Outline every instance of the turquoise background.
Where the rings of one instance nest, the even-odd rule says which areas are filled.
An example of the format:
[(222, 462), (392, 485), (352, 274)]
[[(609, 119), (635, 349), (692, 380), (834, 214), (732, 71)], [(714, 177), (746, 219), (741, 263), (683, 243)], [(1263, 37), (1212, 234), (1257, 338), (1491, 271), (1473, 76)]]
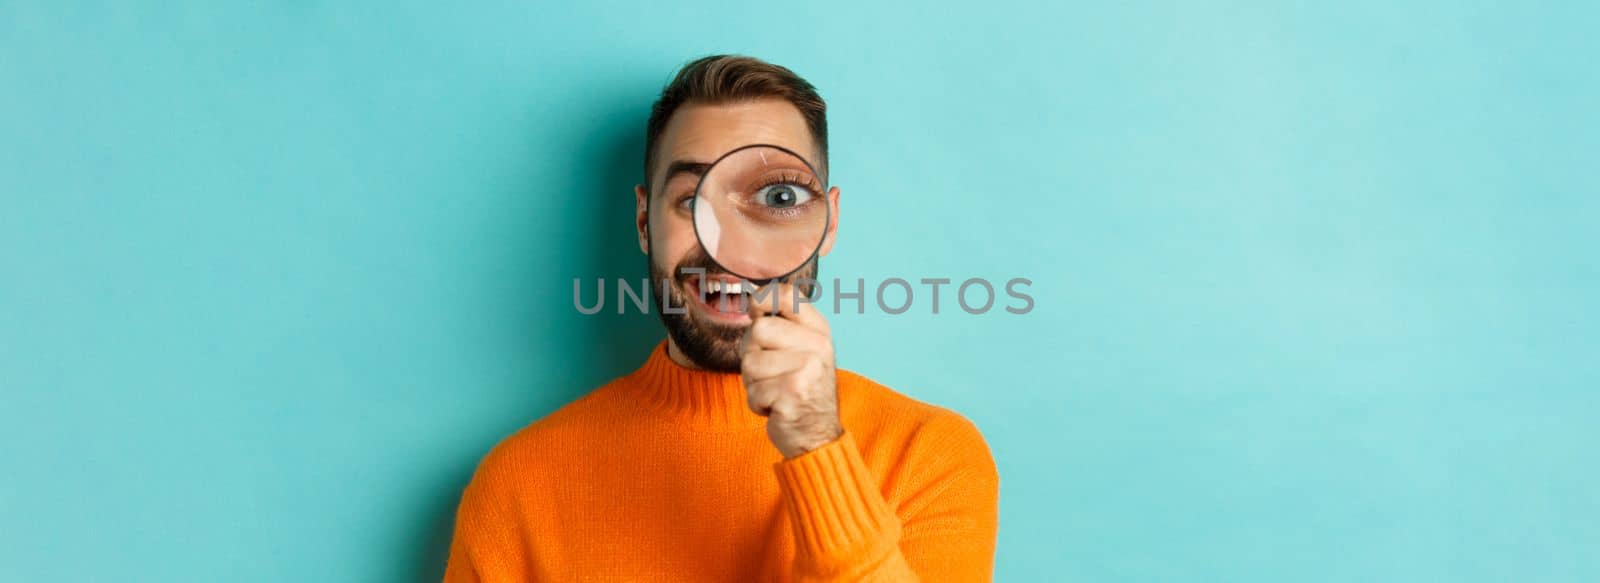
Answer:
[(645, 275), (630, 227), (647, 106), (677, 65), (708, 52), (745, 52), (790, 66), (815, 82), (831, 104), (834, 181), (843, 187), (841, 235), (824, 277), (1030, 277), (1037, 308), (1025, 316), (942, 311), (833, 316), (840, 364), (967, 415), (986, 433), (1003, 477), (998, 579), (1008, 581), (1600, 581), (1600, 258), (1599, 8), (1588, 2), (904, 4), (856, 2), (578, 3), (120, 3), (0, 1), (0, 581), (435, 581), (441, 572), (455, 503), (478, 458), (501, 437), (636, 365), (661, 334), (652, 316), (580, 317), (571, 304), (572, 279)]

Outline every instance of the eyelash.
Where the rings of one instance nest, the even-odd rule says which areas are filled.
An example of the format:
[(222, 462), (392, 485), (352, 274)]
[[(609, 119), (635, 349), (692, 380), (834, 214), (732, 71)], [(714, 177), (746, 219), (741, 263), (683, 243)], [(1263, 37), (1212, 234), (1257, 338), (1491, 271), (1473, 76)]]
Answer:
[[(794, 184), (807, 188), (814, 196), (818, 196), (821, 186), (812, 180), (808, 180), (806, 176), (792, 171), (767, 177), (756, 189), (759, 189), (778, 184)], [(676, 202), (679, 207), (685, 207), (694, 196), (693, 190), (679, 197)]]
[(784, 173), (768, 177), (757, 189), (779, 184), (793, 184), (802, 186), (811, 191), (814, 196), (819, 194), (821, 186), (806, 176), (795, 172), (784, 172)]

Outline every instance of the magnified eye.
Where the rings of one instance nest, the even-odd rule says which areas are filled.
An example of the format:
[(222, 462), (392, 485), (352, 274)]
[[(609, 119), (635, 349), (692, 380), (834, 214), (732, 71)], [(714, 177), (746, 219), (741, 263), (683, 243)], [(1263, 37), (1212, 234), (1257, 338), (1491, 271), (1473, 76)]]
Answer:
[(765, 206), (778, 209), (793, 207), (807, 202), (813, 197), (809, 190), (801, 186), (790, 184), (775, 184), (765, 187), (756, 193), (756, 202)]

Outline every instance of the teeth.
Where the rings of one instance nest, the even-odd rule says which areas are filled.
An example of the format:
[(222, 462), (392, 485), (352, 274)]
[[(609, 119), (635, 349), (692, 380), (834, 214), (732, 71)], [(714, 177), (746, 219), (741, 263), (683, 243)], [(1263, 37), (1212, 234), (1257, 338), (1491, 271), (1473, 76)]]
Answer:
[(730, 282), (719, 280), (710, 280), (706, 282), (705, 291), (712, 293), (724, 293), (735, 294), (750, 293), (756, 291), (759, 287), (752, 283), (747, 285), (745, 282)]

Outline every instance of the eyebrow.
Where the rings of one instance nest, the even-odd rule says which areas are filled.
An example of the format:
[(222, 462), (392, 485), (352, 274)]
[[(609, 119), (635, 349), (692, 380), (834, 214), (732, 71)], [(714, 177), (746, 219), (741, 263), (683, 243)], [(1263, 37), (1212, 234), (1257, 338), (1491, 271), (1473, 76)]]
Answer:
[(664, 172), (662, 184), (665, 185), (669, 183), (678, 175), (683, 174), (687, 174), (695, 176), (702, 176), (707, 172), (711, 165), (711, 163), (680, 159), (670, 163)]

